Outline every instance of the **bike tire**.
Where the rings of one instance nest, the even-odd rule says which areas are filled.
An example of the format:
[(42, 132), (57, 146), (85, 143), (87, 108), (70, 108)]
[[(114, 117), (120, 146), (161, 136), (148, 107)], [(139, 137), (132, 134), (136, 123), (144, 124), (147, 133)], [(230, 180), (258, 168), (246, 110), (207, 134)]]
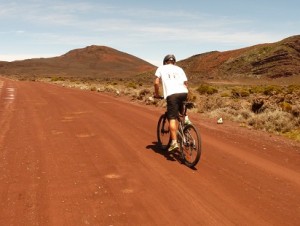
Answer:
[(202, 147), (202, 143), (200, 134), (197, 128), (192, 124), (188, 125), (186, 125), (183, 130), (183, 133), (185, 137), (186, 143), (181, 142), (180, 147), (182, 153), (183, 159), (183, 163), (187, 166), (191, 168), (195, 166), (199, 161), (201, 156)]
[(166, 114), (162, 114), (164, 115), (161, 115), (158, 121), (157, 128), (157, 135), (158, 145), (160, 149), (164, 150), (168, 149), (169, 146), (171, 141), (170, 131), (169, 126), (169, 122), (166, 116)]

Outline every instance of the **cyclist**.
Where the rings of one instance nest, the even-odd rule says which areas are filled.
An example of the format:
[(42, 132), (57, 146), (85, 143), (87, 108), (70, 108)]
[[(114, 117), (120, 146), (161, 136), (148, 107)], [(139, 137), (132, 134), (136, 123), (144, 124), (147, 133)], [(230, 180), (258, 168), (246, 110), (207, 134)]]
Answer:
[(177, 60), (173, 54), (169, 54), (164, 57), (162, 66), (158, 67), (155, 73), (156, 77), (154, 81), (154, 91), (155, 89), (154, 97), (159, 97), (159, 90), (160, 80), (162, 83), (164, 97), (167, 101), (167, 117), (169, 121), (170, 130), (171, 136), (171, 143), (168, 151), (171, 152), (179, 148), (177, 141), (176, 130), (177, 132), (177, 118), (180, 111), (181, 113), (182, 102), (186, 101), (188, 92), (187, 85), (187, 77), (183, 69), (175, 64)]

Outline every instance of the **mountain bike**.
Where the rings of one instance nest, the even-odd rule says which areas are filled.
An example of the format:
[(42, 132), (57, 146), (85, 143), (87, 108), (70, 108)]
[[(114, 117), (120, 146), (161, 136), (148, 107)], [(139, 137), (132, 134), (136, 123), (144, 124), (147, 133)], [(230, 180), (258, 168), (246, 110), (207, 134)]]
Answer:
[[(183, 110), (181, 115), (180, 113), (177, 119), (178, 123), (177, 136), (177, 141), (179, 144), (179, 149), (178, 149), (180, 156), (181, 162), (187, 166), (191, 168), (195, 166), (199, 162), (201, 154), (201, 146), (202, 146), (200, 133), (196, 127), (192, 124), (185, 124), (185, 117), (188, 109), (194, 108), (195, 106), (193, 102), (183, 102)], [(166, 150), (168, 149), (171, 143), (171, 136), (169, 126), (169, 122), (167, 118), (167, 112), (161, 115), (158, 121), (157, 128), (157, 134), (158, 144), (161, 149)]]

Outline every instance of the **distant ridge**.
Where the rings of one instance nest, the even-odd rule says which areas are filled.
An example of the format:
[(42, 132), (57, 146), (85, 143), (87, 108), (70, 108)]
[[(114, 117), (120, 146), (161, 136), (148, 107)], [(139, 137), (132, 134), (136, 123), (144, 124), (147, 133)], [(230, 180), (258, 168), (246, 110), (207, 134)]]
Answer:
[[(300, 35), (289, 37), (278, 42), (261, 44), (244, 48), (222, 52), (214, 51), (195, 55), (176, 63), (183, 67), (186, 72), (188, 77), (191, 82), (234, 80), (271, 81), (276, 81), (280, 83), (287, 80), (291, 84), (295, 83), (300, 84)], [(72, 50), (58, 57), (34, 59), (30, 59), (21, 61), (7, 62), (0, 61), (0, 75), (27, 77), (36, 76), (42, 77), (51, 76), (86, 78), (141, 78), (150, 82), (156, 67), (148, 62), (136, 57), (109, 47), (92, 45), (81, 49)]]
[(224, 79), (241, 79), (245, 78), (256, 79), (272, 79), (292, 77), (299, 79), (300, 77), (300, 35), (290, 37), (278, 42), (267, 44), (261, 44), (240, 49), (222, 52), (215, 51), (202, 54), (195, 55), (180, 62), (178, 64), (183, 67), (191, 79), (198, 80), (204, 79), (205, 80), (209, 79), (213, 80)]
[(131, 55), (109, 47), (92, 45), (81, 49), (72, 50), (61, 56), (57, 57), (48, 58), (30, 59), (26, 60), (2, 63), (0, 65), (0, 74), (9, 75), (32, 76), (51, 76), (74, 77), (91, 77), (95, 78), (116, 77), (130, 77), (150, 70), (154, 70), (155, 66), (141, 59)]

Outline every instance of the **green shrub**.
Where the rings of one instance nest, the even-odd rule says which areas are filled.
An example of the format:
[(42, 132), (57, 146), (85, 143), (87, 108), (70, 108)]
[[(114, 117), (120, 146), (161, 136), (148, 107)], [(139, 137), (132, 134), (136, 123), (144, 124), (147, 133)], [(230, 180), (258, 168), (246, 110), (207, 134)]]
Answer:
[(197, 100), (197, 96), (195, 94), (193, 90), (189, 89), (188, 95), (187, 99), (190, 101), (195, 102)]
[(197, 89), (197, 91), (200, 92), (198, 93), (203, 95), (206, 94), (211, 95), (217, 93), (218, 93), (218, 89), (212, 86), (205, 84), (200, 85)]
[(292, 105), (291, 104), (286, 102), (282, 102), (280, 105), (280, 106), (283, 111), (290, 112), (292, 111)]
[(51, 81), (53, 82), (58, 81), (65, 81), (65, 79), (59, 76), (53, 76), (55, 77), (51, 77)]
[(268, 96), (277, 94), (281, 93), (281, 88), (277, 86), (266, 86), (263, 91), (264, 96), (265, 95), (269, 95)]
[(298, 130), (293, 130), (283, 134), (285, 135), (285, 136), (291, 139), (298, 141), (300, 141), (300, 129), (296, 129)]
[(264, 87), (262, 86), (253, 86), (255, 87), (251, 87), (249, 90), (250, 93), (255, 94), (259, 94), (263, 93), (264, 89)]
[(287, 87), (287, 91), (285, 91), (289, 94), (295, 93), (299, 93), (300, 91), (300, 86), (298, 85), (290, 85)]
[(250, 94), (249, 90), (245, 88), (241, 87), (237, 87), (239, 88), (233, 88), (231, 92), (232, 96), (232, 97), (237, 98), (244, 97), (248, 97)]
[(146, 96), (146, 95), (151, 93), (152, 92), (148, 89), (144, 89), (139, 92), (139, 96)]
[(274, 85), (270, 85), (268, 86), (259, 86), (251, 87), (249, 90), (249, 92), (253, 94), (257, 93), (266, 95), (268, 96), (278, 94), (282, 92), (280, 87)]
[(230, 97), (231, 95), (229, 91), (225, 91), (221, 93), (220, 96), (225, 98), (226, 97)]
[(127, 85), (128, 88), (131, 88), (136, 89), (137, 87), (136, 83), (132, 82), (129, 82)]

